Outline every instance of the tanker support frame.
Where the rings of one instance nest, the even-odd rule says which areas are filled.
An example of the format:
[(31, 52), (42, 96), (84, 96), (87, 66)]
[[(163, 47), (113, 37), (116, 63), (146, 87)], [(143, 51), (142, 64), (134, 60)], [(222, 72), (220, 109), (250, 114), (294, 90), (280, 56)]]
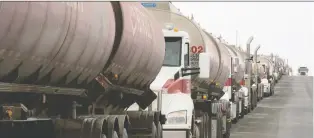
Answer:
[[(0, 82), (0, 88), (1, 102), (0, 111), (3, 111), (0, 115), (0, 137), (31, 137), (60, 138), (81, 137), (85, 138), (90, 136), (102, 138), (104, 137), (115, 138), (122, 137), (143, 136), (155, 138), (160, 138), (162, 134), (161, 125), (165, 123), (165, 116), (161, 115), (160, 111), (122, 111), (114, 113), (106, 114), (110, 109), (111, 111), (113, 107), (101, 107), (94, 104), (90, 106), (83, 105), (79, 105), (77, 101), (81, 101), (87, 98), (88, 90), (86, 89), (67, 88), (33, 85), (6, 83)], [(30, 109), (23, 104), (21, 99), (26, 99), (32, 97), (36, 97), (41, 100), (36, 101), (32, 101), (36, 107), (37, 108)], [(60, 98), (61, 95), (64, 98), (68, 98), (69, 103), (59, 102), (61, 103), (51, 102), (49, 100), (53, 101), (54, 98)], [(119, 90), (125, 92), (131, 92), (129, 88), (125, 88), (118, 86), (113, 86), (109, 89)], [(56, 110), (63, 111), (61, 114), (56, 114)], [(127, 98), (128, 93), (123, 95)], [(114, 98), (118, 95), (109, 97)], [(6, 97), (5, 99), (1, 97)]]

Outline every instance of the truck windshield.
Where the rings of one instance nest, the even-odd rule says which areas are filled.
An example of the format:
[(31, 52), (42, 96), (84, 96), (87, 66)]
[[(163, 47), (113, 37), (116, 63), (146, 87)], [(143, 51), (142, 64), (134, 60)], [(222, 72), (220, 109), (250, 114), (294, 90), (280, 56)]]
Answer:
[(181, 55), (182, 49), (181, 51), (182, 39), (181, 37), (165, 37), (165, 45), (166, 43), (165, 51), (165, 55), (164, 59), (163, 66), (169, 66), (176, 67), (181, 65)]

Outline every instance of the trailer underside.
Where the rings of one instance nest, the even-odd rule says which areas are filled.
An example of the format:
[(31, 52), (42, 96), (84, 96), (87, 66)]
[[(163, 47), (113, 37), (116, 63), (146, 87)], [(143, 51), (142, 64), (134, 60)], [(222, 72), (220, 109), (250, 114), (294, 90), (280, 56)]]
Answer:
[(0, 83), (0, 135), (4, 137), (41, 137), (50, 138), (99, 137), (114, 137), (126, 135), (131, 136), (143, 136), (158, 137), (161, 133), (161, 124), (165, 124), (165, 117), (160, 114), (162, 113), (155, 111), (125, 111), (125, 109), (130, 103), (134, 103), (136, 101), (127, 99), (132, 99), (135, 95), (115, 91), (111, 91), (104, 93), (95, 100), (89, 97), (91, 97), (86, 89), (78, 89), (44, 86), (7, 83)]

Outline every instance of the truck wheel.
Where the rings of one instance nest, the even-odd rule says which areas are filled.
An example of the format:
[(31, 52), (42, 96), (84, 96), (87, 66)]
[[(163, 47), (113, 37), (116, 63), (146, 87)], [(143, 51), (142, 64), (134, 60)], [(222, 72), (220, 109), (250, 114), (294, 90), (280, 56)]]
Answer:
[(157, 138), (163, 138), (162, 132), (163, 134), (162, 127), (162, 126), (160, 122), (158, 122), (157, 129), (158, 127), (157, 132), (158, 130), (157, 134)]
[(152, 131), (151, 138), (158, 138), (157, 131), (157, 129), (155, 123), (152, 123)]
[(115, 130), (112, 137), (113, 138), (119, 138), (118, 135), (118, 134)]
[[(112, 135), (112, 138), (119, 138), (118, 135), (118, 134), (115, 130)], [(104, 133), (103, 135), (102, 133), (101, 138), (107, 138), (107, 137)], [(127, 138), (127, 137), (126, 136), (126, 138)]]
[[(112, 134), (112, 137), (110, 138), (119, 138), (118, 135), (118, 134), (115, 130)], [(104, 133), (103, 135), (102, 133), (101, 138), (107, 138), (107, 137)], [(122, 137), (125, 138), (129, 138), (127, 137)], [(127, 131), (126, 134), (127, 136)], [(125, 129), (125, 131), (126, 131), (126, 130)]]
[(223, 138), (230, 138), (230, 132), (228, 130), (224, 135), (223, 133)]
[(126, 129), (127, 128), (124, 128), (123, 133), (123, 137), (121, 138), (128, 138), (128, 133)]
[(200, 138), (200, 132), (198, 126), (194, 124), (194, 127), (193, 138)]
[(205, 114), (200, 117), (201, 121), (202, 122), (198, 125), (197, 125), (199, 130), (200, 136), (201, 138), (205, 138), (209, 136), (207, 136), (208, 134), (207, 130), (208, 132), (208, 127), (211, 127), (211, 124), (208, 123), (208, 120), (206, 116), (208, 115), (206, 114)]
[(238, 118), (237, 117), (231, 121), (233, 122), (231, 123), (236, 124), (238, 122)]

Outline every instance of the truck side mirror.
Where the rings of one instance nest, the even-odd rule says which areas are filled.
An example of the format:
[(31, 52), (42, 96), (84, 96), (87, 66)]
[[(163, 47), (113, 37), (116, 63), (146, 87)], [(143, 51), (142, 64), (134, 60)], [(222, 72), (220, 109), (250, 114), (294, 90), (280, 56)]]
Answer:
[(190, 55), (186, 54), (184, 56), (184, 67), (188, 67), (189, 65), (189, 56)]
[(189, 60), (190, 60), (189, 57), (189, 48), (190, 50), (189, 44), (187, 41), (185, 44), (186, 51), (187, 50), (185, 55), (184, 53), (184, 67), (188, 67), (190, 65)]
[(208, 79), (210, 76), (210, 55), (207, 53), (200, 53), (199, 56), (199, 65), (200, 69), (199, 78), (204, 79)]

